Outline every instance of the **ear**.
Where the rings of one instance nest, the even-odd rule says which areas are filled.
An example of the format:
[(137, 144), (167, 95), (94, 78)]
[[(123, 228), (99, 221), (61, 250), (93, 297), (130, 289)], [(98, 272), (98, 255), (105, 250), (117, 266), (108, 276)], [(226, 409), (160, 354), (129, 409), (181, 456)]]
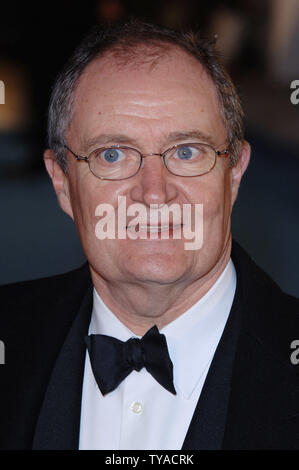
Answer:
[(250, 144), (246, 141), (244, 141), (241, 149), (238, 162), (232, 167), (231, 172), (232, 195), (232, 207), (236, 199), (238, 192), (242, 177), (246, 170), (248, 166), (250, 159), (251, 149)]
[(69, 182), (68, 178), (58, 163), (57, 163), (55, 155), (53, 151), (48, 148), (44, 153), (44, 162), (48, 173), (52, 181), (53, 186), (57, 196), (59, 204), (63, 211), (69, 215), (73, 220), (74, 218), (71, 204), (69, 186)]

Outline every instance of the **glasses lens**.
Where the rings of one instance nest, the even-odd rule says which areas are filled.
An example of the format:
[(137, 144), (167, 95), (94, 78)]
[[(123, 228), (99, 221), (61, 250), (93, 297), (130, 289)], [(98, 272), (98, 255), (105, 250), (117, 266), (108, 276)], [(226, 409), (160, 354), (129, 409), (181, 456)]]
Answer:
[(214, 149), (207, 144), (197, 143), (189, 143), (185, 144), (182, 144), (168, 150), (165, 154), (165, 163), (169, 171), (179, 176), (198, 176), (211, 170), (215, 163), (216, 155)]
[(112, 180), (115, 179), (124, 179), (134, 175), (138, 171), (140, 164), (140, 155), (137, 150), (127, 147), (110, 147), (108, 148), (101, 148), (92, 152), (89, 158), (90, 169), (94, 175)]

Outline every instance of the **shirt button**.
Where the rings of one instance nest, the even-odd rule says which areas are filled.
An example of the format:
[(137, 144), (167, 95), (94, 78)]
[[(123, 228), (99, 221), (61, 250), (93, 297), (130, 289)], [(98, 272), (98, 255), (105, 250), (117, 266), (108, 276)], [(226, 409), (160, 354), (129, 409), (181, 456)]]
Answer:
[(136, 401), (131, 404), (131, 409), (133, 413), (138, 414), (142, 413), (143, 409), (143, 406), (141, 402)]

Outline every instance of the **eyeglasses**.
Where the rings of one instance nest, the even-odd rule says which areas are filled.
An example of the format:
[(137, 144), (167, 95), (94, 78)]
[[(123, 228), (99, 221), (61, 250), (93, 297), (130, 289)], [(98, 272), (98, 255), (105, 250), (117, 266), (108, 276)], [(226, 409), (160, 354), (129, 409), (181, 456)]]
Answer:
[(88, 163), (90, 171), (98, 178), (105, 180), (120, 180), (127, 179), (136, 175), (142, 165), (143, 158), (155, 155), (161, 157), (165, 166), (170, 173), (177, 176), (191, 177), (204, 175), (212, 170), (216, 164), (217, 156), (224, 157), (229, 155), (229, 150), (225, 149), (221, 151), (214, 148), (210, 144), (196, 142), (198, 143), (184, 143), (173, 146), (162, 153), (157, 153), (143, 154), (135, 148), (117, 145), (108, 147), (102, 147), (92, 151), (88, 157), (76, 155), (67, 145), (63, 146), (75, 157), (77, 161), (84, 161)]

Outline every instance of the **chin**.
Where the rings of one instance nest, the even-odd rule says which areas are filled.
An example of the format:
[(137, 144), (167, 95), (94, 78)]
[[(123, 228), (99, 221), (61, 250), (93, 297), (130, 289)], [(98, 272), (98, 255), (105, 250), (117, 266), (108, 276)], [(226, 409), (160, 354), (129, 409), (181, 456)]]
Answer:
[(130, 275), (141, 282), (150, 282), (164, 284), (174, 283), (183, 277), (188, 270), (186, 260), (173, 254), (157, 253), (150, 256), (140, 256), (134, 258), (134, 261), (125, 266)]

